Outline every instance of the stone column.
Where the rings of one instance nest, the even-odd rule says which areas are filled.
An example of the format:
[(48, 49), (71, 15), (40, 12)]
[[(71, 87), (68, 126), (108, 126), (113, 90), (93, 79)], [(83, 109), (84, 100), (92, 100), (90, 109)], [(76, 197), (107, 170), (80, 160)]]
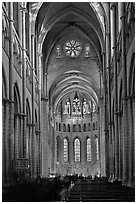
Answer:
[(8, 160), (8, 153), (7, 155), (8, 151), (7, 153), (8, 146), (7, 148), (8, 141), (7, 132), (7, 128), (6, 123), (7, 125), (7, 121), (8, 117), (7, 119), (8, 114), (7, 110), (8, 104), (8, 99), (3, 98), (2, 101), (2, 136), (3, 134), (2, 141), (2, 176), (3, 174), (2, 179), (2, 184), (4, 187), (7, 183), (8, 172), (7, 174), (8, 168), (7, 169)]
[(20, 114), (16, 114), (15, 116), (16, 118), (15, 119), (16, 123), (15, 132), (14, 133), (15, 137), (14, 139), (15, 141), (14, 140), (15, 146), (15, 151), (14, 149), (15, 153), (15, 158), (19, 158), (19, 144), (20, 130)]
[(6, 148), (7, 154), (7, 183), (11, 185), (13, 181), (12, 163), (13, 156), (13, 147), (14, 129), (14, 94), (13, 87), (14, 89), (13, 74), (13, 4), (11, 1), (9, 4), (9, 104), (8, 108), (9, 113), (8, 120), (8, 124), (9, 128), (7, 134), (8, 135), (7, 142), (7, 150)]
[(133, 95), (129, 95), (128, 98), (128, 102), (129, 114), (130, 128), (129, 143), (129, 156), (128, 171), (128, 186), (132, 187), (130, 186), (134, 187), (134, 184), (131, 183), (134, 183), (134, 161), (135, 163), (134, 158), (134, 142), (133, 144), (134, 140), (134, 111), (133, 113), (134, 107), (134, 97)]
[(128, 111), (127, 94), (127, 71), (126, 54), (126, 37), (125, 33), (126, 29), (125, 24), (125, 3), (123, 2), (120, 3), (121, 11), (121, 15), (120, 20), (121, 18), (122, 34), (122, 65), (123, 81), (123, 134), (124, 132), (123, 139), (123, 184), (125, 185), (127, 184), (128, 174), (128, 156), (129, 152), (128, 151), (129, 143), (128, 139), (129, 135), (129, 128), (128, 115)]
[(41, 78), (42, 71), (41, 73), (42, 67), (42, 54), (40, 53), (38, 53), (38, 62), (37, 60), (38, 64), (38, 78), (39, 84), (38, 88), (39, 92), (38, 98), (39, 96), (38, 103), (38, 112), (39, 126), (39, 172), (41, 176), (41, 170), (42, 162), (41, 157), (42, 159), (41, 154), (42, 156), (41, 147), (42, 143), (41, 142), (41, 80), (42, 76)]
[(35, 72), (35, 62), (34, 64), (35, 58), (35, 36), (33, 33), (31, 36), (31, 63), (32, 67), (31, 74), (32, 79), (31, 77), (32, 83), (32, 98), (31, 102), (32, 110), (32, 122), (33, 126), (32, 127), (32, 141), (33, 147), (32, 145), (33, 151), (33, 155), (32, 153), (33, 161), (33, 176), (36, 177), (37, 173), (37, 166), (35, 157), (37, 153), (36, 152), (36, 141), (35, 126), (35, 114), (34, 116), (35, 110), (34, 104), (35, 102), (35, 78), (34, 80)]
[(112, 49), (114, 50), (113, 55), (114, 74), (114, 98), (115, 96), (114, 101), (114, 108), (115, 116), (114, 114), (115, 130), (115, 148), (114, 146), (115, 150), (115, 179), (118, 179), (119, 173), (119, 140), (118, 133), (119, 135), (118, 128), (118, 90), (117, 73), (117, 33), (116, 16), (116, 5), (117, 7), (116, 3), (112, 3), (111, 7), (112, 11), (112, 15), (113, 19), (112, 18), (113, 28), (113, 45)]
[(22, 125), (23, 123), (22, 132), (22, 157), (26, 158), (26, 116), (25, 118), (26, 114), (26, 44), (25, 46), (26, 41), (24, 40), (26, 40), (25, 31), (25, 16), (26, 10), (25, 3), (22, 3), (21, 9), (22, 21), (22, 110), (24, 117), (22, 119)]
[(29, 158), (29, 141), (30, 137), (29, 132), (30, 134), (30, 129), (29, 124), (25, 124), (27, 125), (26, 130), (26, 158)]
[(48, 140), (49, 135), (48, 126), (49, 121), (48, 120), (48, 99), (46, 97), (42, 97), (41, 100), (41, 122), (42, 120), (41, 125), (41, 134), (42, 150), (42, 177), (44, 177), (48, 176), (49, 171), (48, 167), (49, 163), (48, 161), (49, 153), (49, 149), (48, 145), (49, 139)]
[(110, 170), (109, 174), (111, 175), (112, 174), (114, 170), (112, 169), (113, 165), (112, 163), (113, 159), (112, 142), (112, 124), (111, 119), (112, 115), (111, 110), (111, 69), (110, 65), (111, 55), (111, 35), (110, 31), (111, 33), (110, 20), (110, 3), (108, 2), (103, 4), (105, 4), (106, 11), (108, 18), (108, 23), (106, 29), (106, 51), (107, 55), (106, 56), (106, 66), (108, 70), (108, 105), (109, 115), (108, 119), (109, 117), (108, 123), (109, 139), (109, 165)]
[(132, 179), (132, 187), (135, 188), (135, 95), (132, 100), (132, 108), (133, 114), (132, 115), (133, 119), (132, 117), (133, 125), (133, 129), (131, 142), (133, 143), (131, 143), (132, 147), (132, 153), (131, 151), (132, 157), (131, 165)]
[(107, 76), (106, 67), (106, 53), (104, 52), (102, 53), (103, 63), (103, 76), (104, 92), (104, 121), (105, 119), (104, 123), (104, 127), (105, 139), (105, 149), (106, 165), (106, 175), (110, 174), (109, 173), (109, 159), (108, 155), (109, 157), (108, 148), (109, 141), (108, 138), (108, 123), (107, 119), (108, 117), (107, 104), (107, 81), (106, 74)]

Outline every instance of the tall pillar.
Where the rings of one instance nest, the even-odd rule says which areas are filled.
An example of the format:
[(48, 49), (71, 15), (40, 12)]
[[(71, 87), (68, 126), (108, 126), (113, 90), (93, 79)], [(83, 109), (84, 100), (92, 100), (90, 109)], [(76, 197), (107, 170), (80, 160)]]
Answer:
[(6, 123), (7, 125), (8, 114), (7, 109), (8, 111), (7, 107), (8, 109), (8, 99), (3, 98), (2, 101), (2, 136), (3, 134), (2, 143), (2, 176), (3, 174), (2, 179), (2, 184), (4, 187), (7, 183), (8, 173), (7, 163), (8, 165), (8, 145), (7, 147), (8, 141), (7, 128)]
[(48, 160), (48, 156), (49, 158), (48, 152), (49, 154), (48, 147), (48, 133), (49, 135), (48, 128), (48, 122), (49, 124), (48, 117), (48, 99), (46, 97), (42, 97), (41, 100), (41, 121), (42, 119), (41, 127), (41, 131), (42, 153), (42, 177), (44, 177), (48, 176), (48, 166), (49, 168), (48, 163), (49, 165)]
[(131, 146), (132, 150), (131, 155), (132, 155), (131, 160), (131, 172), (132, 172), (131, 176), (132, 180), (131, 179), (132, 183), (132, 187), (135, 188), (135, 95), (132, 99), (132, 114), (133, 128), (131, 142)]
[(41, 73), (42, 67), (42, 54), (40, 53), (38, 53), (38, 61), (37, 59), (38, 65), (38, 80), (39, 84), (38, 89), (39, 92), (38, 97), (38, 112), (39, 128), (39, 173), (41, 176), (41, 168), (42, 164), (41, 155), (42, 154), (41, 149), (42, 151), (41, 144), (42, 144), (41, 141), (41, 75), (42, 71)]
[(26, 157), (26, 116), (25, 118), (26, 114), (26, 47), (25, 43), (26, 38), (25, 33), (25, 16), (26, 10), (25, 3), (22, 3), (21, 11), (22, 17), (22, 114), (23, 112), (22, 117), (23, 115), (22, 120), (22, 125), (23, 123), (22, 132), (22, 152), (21, 150), (22, 154), (21, 157)]
[(113, 35), (113, 47), (112, 49), (114, 50), (113, 55), (114, 74), (114, 113), (115, 111), (114, 115), (115, 129), (115, 139), (114, 137), (115, 143), (115, 148), (114, 146), (115, 150), (115, 179), (118, 179), (119, 173), (119, 140), (118, 133), (119, 135), (118, 130), (118, 90), (117, 73), (117, 33), (116, 16), (116, 5), (117, 7), (116, 3), (113, 3), (111, 7), (112, 11), (112, 15), (113, 19), (112, 18), (113, 28), (114, 29), (113, 32), (114, 32)]
[(12, 183), (13, 179), (12, 164), (12, 160), (14, 155), (13, 154), (13, 147), (14, 129), (14, 94), (13, 87), (14, 89), (13, 74), (13, 3), (10, 2), (9, 5), (9, 107), (8, 105), (9, 111), (8, 109), (9, 113), (8, 123), (9, 128), (7, 133), (8, 137), (7, 142), (7, 169), (8, 167), (7, 174), (7, 183), (10, 184)]
[(35, 101), (35, 78), (34, 80), (35, 72), (35, 49), (34, 51), (35, 47), (35, 36), (33, 33), (31, 36), (31, 62), (32, 68), (31, 72), (32, 82), (32, 98), (31, 102), (32, 108), (32, 126), (33, 124), (32, 129), (32, 141), (33, 147), (32, 145), (33, 151), (32, 149), (33, 154), (32, 152), (33, 164), (33, 176), (36, 177), (37, 173), (37, 166), (35, 157), (37, 153), (36, 152), (36, 148), (35, 150), (36, 145), (36, 141), (35, 126), (35, 109), (34, 105)]
[(105, 119), (104, 123), (104, 127), (105, 139), (105, 149), (106, 165), (106, 173), (107, 177), (109, 173), (109, 159), (108, 154), (109, 156), (108, 151), (108, 124), (107, 120), (108, 116), (107, 105), (107, 82), (106, 73), (107, 75), (106, 68), (106, 53), (104, 52), (102, 53), (103, 63), (103, 76), (104, 92), (104, 121)]
[(121, 11), (121, 18), (120, 16), (122, 31), (121, 29), (122, 35), (122, 65), (123, 81), (123, 134), (124, 132), (123, 139), (123, 184), (125, 185), (127, 184), (128, 174), (128, 154), (129, 154), (128, 150), (129, 140), (128, 142), (129, 132), (128, 115), (128, 111), (127, 94), (127, 71), (126, 54), (126, 40), (125, 29), (126, 31), (125, 22), (125, 3), (123, 2), (120, 3)]
[(112, 128), (111, 115), (112, 117), (111, 108), (111, 69), (110, 65), (111, 55), (111, 35), (110, 31), (111, 33), (110, 22), (110, 3), (108, 2), (103, 4), (105, 4), (106, 11), (108, 18), (108, 23), (106, 27), (106, 54), (107, 52), (106, 57), (106, 66), (108, 70), (108, 107), (109, 113), (108, 117), (109, 119), (108, 124), (109, 128), (108, 126), (109, 132), (109, 165), (110, 170), (109, 174), (111, 175), (113, 172), (113, 168), (112, 170), (113, 165), (112, 163), (113, 159), (112, 142)]
[(41, 173), (42, 177), (44, 177), (48, 176), (49, 170), (49, 159), (48, 161), (49, 155), (49, 122), (48, 118), (49, 120), (48, 114), (49, 116), (48, 108), (49, 98), (48, 100), (47, 86), (48, 74), (46, 69), (46, 73), (43, 73), (43, 82), (42, 84), (43, 86), (41, 90), (42, 91), (41, 104), (41, 146), (42, 162), (42, 166)]
[(19, 158), (19, 143), (20, 129), (20, 114), (17, 113), (15, 116), (16, 118), (15, 119), (16, 123), (15, 121), (16, 125), (14, 134), (15, 136), (15, 140), (14, 138), (15, 142), (14, 140), (15, 146), (15, 151), (14, 149), (15, 153), (14, 159), (15, 158)]
[(133, 114), (132, 110), (133, 112), (132, 107), (132, 96), (128, 96), (128, 105), (129, 117), (130, 127), (129, 125), (130, 131), (130, 133), (128, 138), (129, 142), (129, 155), (128, 170), (129, 168), (128, 173), (128, 181), (127, 185), (130, 186), (131, 186), (132, 178), (132, 140), (133, 134), (132, 136), (133, 132), (133, 124), (134, 126), (133, 122), (133, 118), (132, 114)]

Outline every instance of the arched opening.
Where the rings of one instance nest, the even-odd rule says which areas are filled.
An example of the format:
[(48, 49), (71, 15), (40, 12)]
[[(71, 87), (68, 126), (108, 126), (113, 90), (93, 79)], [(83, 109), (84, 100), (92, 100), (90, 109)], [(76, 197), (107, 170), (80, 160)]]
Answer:
[(14, 105), (14, 158), (21, 158), (23, 155), (23, 145), (22, 141), (21, 126), (21, 118), (20, 111), (21, 113), (20, 109), (21, 111), (20, 104), (20, 99), (19, 92), (17, 84), (15, 84), (14, 87), (14, 102), (15, 100)]
[(74, 141), (74, 161), (76, 162), (80, 162), (81, 158), (81, 148), (80, 139), (78, 138), (77, 137)]
[(86, 144), (87, 146), (86, 150), (87, 148), (87, 162), (91, 162), (92, 158), (91, 144), (91, 138), (87, 138)]
[(66, 137), (64, 140), (64, 163), (70, 162), (69, 161), (69, 156), (68, 158), (69, 153), (68, 149), (69, 151), (68, 144), (68, 139)]

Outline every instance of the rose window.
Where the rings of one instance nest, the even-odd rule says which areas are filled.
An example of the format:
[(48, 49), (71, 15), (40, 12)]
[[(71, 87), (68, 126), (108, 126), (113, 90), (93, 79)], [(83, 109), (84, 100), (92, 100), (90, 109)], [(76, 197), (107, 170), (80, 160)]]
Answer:
[(79, 56), (82, 50), (82, 46), (81, 46), (80, 42), (73, 40), (69, 40), (71, 41), (67, 41), (64, 47), (65, 54), (70, 57), (75, 58)]

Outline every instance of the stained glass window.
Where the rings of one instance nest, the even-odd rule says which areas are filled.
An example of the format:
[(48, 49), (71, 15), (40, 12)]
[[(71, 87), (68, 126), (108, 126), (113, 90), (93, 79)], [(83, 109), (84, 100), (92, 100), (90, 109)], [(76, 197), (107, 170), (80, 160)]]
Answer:
[(64, 162), (68, 162), (68, 141), (65, 137), (64, 142)]
[(82, 48), (81, 43), (75, 40), (70, 40), (66, 42), (64, 46), (64, 51), (66, 55), (71, 57), (74, 58), (78, 57), (80, 54), (82, 50)]
[(98, 161), (99, 159), (99, 149), (98, 138), (95, 139), (96, 143), (96, 157)]
[(81, 107), (79, 98), (77, 94), (77, 92), (74, 97), (73, 103), (72, 106), (72, 115), (73, 117), (77, 117), (78, 115), (78, 118), (81, 114)]
[(90, 114), (89, 107), (89, 105), (86, 101), (86, 99), (84, 99), (83, 104), (83, 114)]
[(87, 140), (87, 161), (90, 162), (91, 160), (91, 139), (89, 137)]
[(93, 105), (93, 114), (95, 112), (96, 108), (94, 102)]
[(55, 148), (56, 152), (56, 161), (59, 161), (59, 137), (57, 136), (56, 140), (56, 144)]
[(65, 105), (63, 114), (70, 114), (70, 104), (69, 100), (68, 100)]
[(80, 141), (77, 137), (77, 140), (76, 138), (74, 144), (75, 154), (75, 162), (80, 162)]

